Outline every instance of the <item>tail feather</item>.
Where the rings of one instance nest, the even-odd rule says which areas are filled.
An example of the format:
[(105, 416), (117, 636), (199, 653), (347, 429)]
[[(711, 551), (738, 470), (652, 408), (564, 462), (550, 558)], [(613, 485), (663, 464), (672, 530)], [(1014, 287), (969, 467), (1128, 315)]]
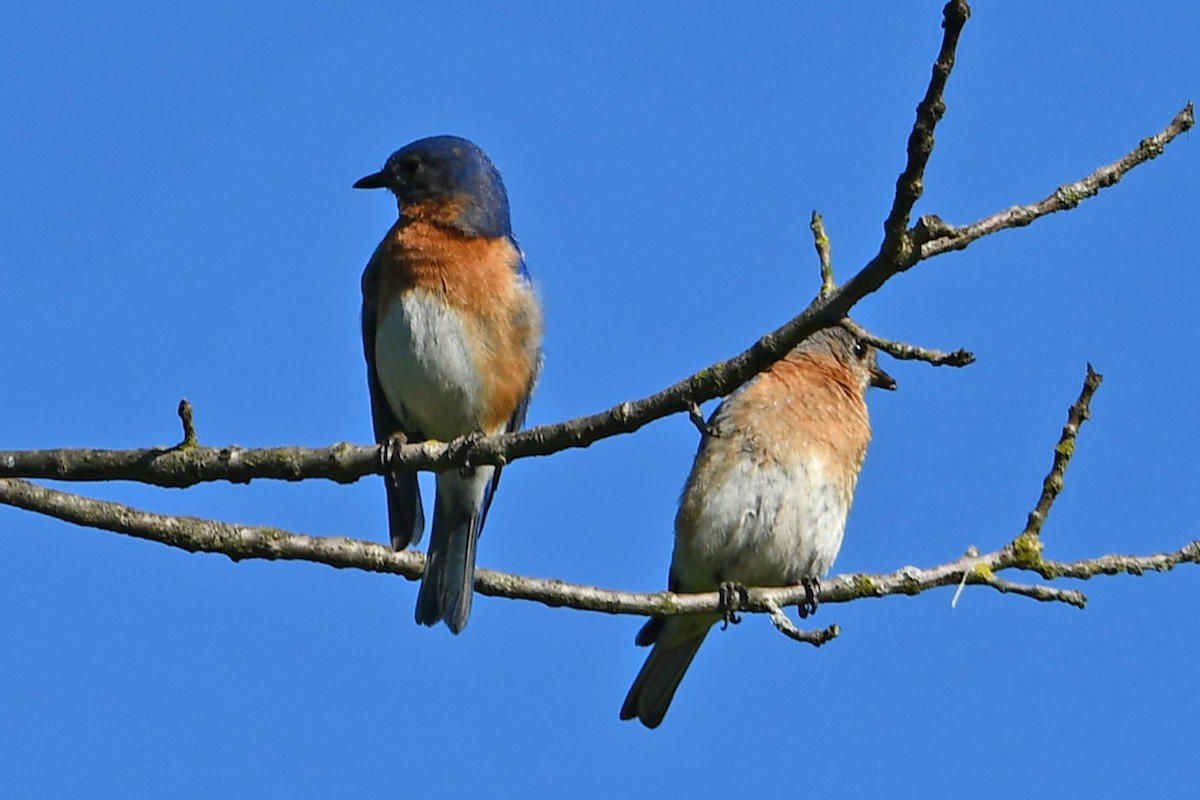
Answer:
[(418, 597), (415, 616), (417, 623), (430, 626), (443, 620), (456, 635), (465, 627), (471, 611), (474, 589), (476, 546), (481, 518), (483, 494), (492, 477), (490, 468), (477, 468), (474, 475), (464, 477), (457, 473), (443, 473), (438, 476), (438, 493), (425, 572)]
[(385, 483), (387, 494), (389, 529), (392, 548), (397, 551), (403, 550), (410, 545), (419, 543), (424, 529), (424, 514), (419, 489), (417, 472), (405, 471), (385, 476)]
[(629, 691), (620, 713), (621, 720), (637, 718), (648, 728), (656, 728), (662, 721), (683, 677), (707, 635), (711, 625), (692, 631), (684, 631), (681, 636), (670, 630), (672, 620), (657, 624), (653, 618), (639, 634), (638, 644), (648, 643), (649, 636), (657, 633), (657, 641)]

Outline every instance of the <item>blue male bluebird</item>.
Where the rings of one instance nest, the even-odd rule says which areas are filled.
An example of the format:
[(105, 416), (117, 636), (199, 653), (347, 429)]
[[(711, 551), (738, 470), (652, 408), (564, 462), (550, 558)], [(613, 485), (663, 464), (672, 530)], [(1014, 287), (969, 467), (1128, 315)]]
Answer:
[[(746, 383), (720, 405), (709, 421), (710, 434), (703, 438), (681, 498), (675, 524), (675, 544), (668, 584), (673, 592), (721, 591), (724, 598), (736, 587), (806, 585), (809, 598), (801, 613), (815, 607), (815, 582), (830, 569), (840, 549), (847, 518), (871, 434), (865, 395), (869, 386), (895, 389), (895, 381), (877, 365), (875, 350), (840, 327), (819, 330), (768, 369)], [(719, 614), (653, 617), (636, 636), (638, 646), (654, 645), (621, 708), (621, 719), (637, 718), (650, 729), (659, 726), (683, 676)]]
[[(511, 227), (508, 198), (500, 174), (480, 147), (461, 137), (439, 136), (417, 140), (390, 155), (382, 170), (356, 181), (355, 188), (388, 188), (396, 197), (400, 216), (373, 254), (363, 274), (363, 336), (376, 442), (448, 441), (464, 435), (493, 435), (520, 429), (540, 369), (541, 311)], [(476, 545), (501, 473), (501, 468), (484, 464), (439, 473), (427, 565), (417, 601), (416, 621), (427, 626), (444, 620), (455, 634), (465, 627), (472, 605)], [(385, 476), (391, 544), (397, 551), (419, 541), (425, 524), (416, 472), (396, 470)]]

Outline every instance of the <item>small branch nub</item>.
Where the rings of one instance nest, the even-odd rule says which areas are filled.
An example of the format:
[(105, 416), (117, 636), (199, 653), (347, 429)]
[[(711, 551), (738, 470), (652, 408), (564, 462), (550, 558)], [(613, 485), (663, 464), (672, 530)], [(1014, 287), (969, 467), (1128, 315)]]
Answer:
[(198, 446), (198, 439), (194, 425), (193, 414), (193, 408), (188, 399), (184, 398), (179, 401), (177, 412), (182, 424), (183, 430), (183, 440), (180, 442), (179, 447), (189, 448)]

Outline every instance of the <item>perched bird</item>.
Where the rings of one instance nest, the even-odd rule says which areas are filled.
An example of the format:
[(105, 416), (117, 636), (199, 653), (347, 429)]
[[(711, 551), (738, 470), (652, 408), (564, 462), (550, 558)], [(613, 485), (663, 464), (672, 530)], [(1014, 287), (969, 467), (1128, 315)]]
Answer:
[[(672, 592), (728, 592), (750, 586), (785, 586), (803, 584), (809, 588), (809, 602), (815, 611), (815, 582), (830, 569), (840, 549), (846, 521), (871, 434), (865, 395), (869, 386), (895, 389), (895, 380), (878, 367), (875, 350), (838, 326), (818, 331), (725, 400), (713, 414), (684, 489), (675, 523), (675, 544), (668, 584)], [(683, 676), (719, 614), (652, 617), (635, 639), (638, 646), (654, 645), (621, 708), (621, 719), (637, 718), (650, 729), (659, 726)]]
[[(507, 194), (498, 171), (480, 148), (462, 137), (438, 136), (418, 140), (391, 154), (382, 170), (356, 181), (354, 188), (386, 188), (396, 196), (400, 215), (373, 254), (362, 276), (362, 327), (376, 442), (446, 441), (465, 435), (493, 435), (520, 429), (540, 369), (542, 314), (511, 227)], [(467, 623), (473, 596), (476, 545), (502, 470), (489, 465), (439, 472), (427, 565), (417, 601), (416, 621), (427, 626), (443, 621), (457, 634)], [(419, 541), (425, 524), (416, 472), (395, 471), (385, 476), (391, 544), (397, 551)]]

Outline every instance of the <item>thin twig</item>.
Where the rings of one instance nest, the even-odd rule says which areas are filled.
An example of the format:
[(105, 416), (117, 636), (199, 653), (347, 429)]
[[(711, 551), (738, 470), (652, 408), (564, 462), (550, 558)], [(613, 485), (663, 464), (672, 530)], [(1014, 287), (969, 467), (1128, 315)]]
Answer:
[(1016, 565), (1023, 569), (1034, 571), (1047, 578), (1053, 577), (1047, 570), (1042, 556), (1043, 550), (1041, 532), (1050, 510), (1064, 486), (1065, 474), (1075, 450), (1075, 445), (1079, 430), (1085, 420), (1090, 419), (1090, 403), (1104, 377), (1095, 372), (1089, 362), (1084, 383), (1078, 398), (1068, 410), (1068, 419), (1055, 446), (1053, 463), (1043, 482), (1042, 491), (1034, 508), (1030, 511), (1025, 528), (1006, 548)]
[(1005, 229), (1023, 227), (1044, 216), (1061, 211), (1073, 209), (1083, 201), (1094, 196), (1101, 190), (1116, 184), (1132, 169), (1161, 155), (1167, 145), (1182, 133), (1191, 129), (1195, 123), (1194, 104), (1189, 102), (1163, 131), (1142, 141), (1135, 149), (1116, 161), (1095, 171), (1081, 180), (1061, 186), (1042, 200), (1031, 204), (1014, 206), (973, 223), (958, 227), (943, 224), (940, 233), (929, 237), (919, 247), (919, 259), (924, 260), (951, 251), (964, 249), (978, 239)]
[(1042, 572), (1047, 576), (1086, 580), (1099, 575), (1113, 575), (1122, 574), (1141, 575), (1147, 572), (1166, 572), (1183, 563), (1200, 563), (1200, 540), (1195, 540), (1176, 551), (1169, 553), (1160, 553), (1144, 556), (1112, 554), (1077, 562), (1063, 562), (1044, 560)]
[(910, 133), (907, 148), (907, 163), (897, 182), (893, 205), (884, 225), (885, 236), (881, 251), (890, 260), (897, 262), (907, 261), (907, 228), (912, 210), (923, 191), (924, 173), (934, 146), (934, 130), (946, 111), (944, 96), (945, 88), (954, 64), (958, 39), (970, 15), (970, 7), (962, 0), (951, 0), (943, 10), (943, 39), (926, 94), (917, 107), (916, 121)]
[(860, 339), (895, 358), (903, 360), (919, 360), (938, 366), (964, 367), (976, 361), (974, 354), (962, 348), (949, 353), (918, 347), (901, 342), (884, 339), (871, 333), (849, 318), (841, 320), (840, 325)]
[(778, 604), (771, 600), (765, 600), (765, 606), (772, 622), (779, 631), (792, 640), (813, 645), (819, 647), (837, 637), (841, 633), (838, 625), (834, 624), (820, 630), (811, 631), (801, 630), (795, 625)]
[(1090, 419), (1090, 403), (1103, 380), (1103, 376), (1095, 371), (1089, 362), (1083, 387), (1078, 398), (1068, 410), (1068, 419), (1062, 430), (1059, 440), (1055, 448), (1052, 467), (1044, 479), (1042, 491), (1037, 503), (1028, 516), (1025, 532), (1038, 537), (1051, 508), (1064, 486), (1065, 474), (1075, 450), (1075, 445), (1079, 430), (1083, 423)]
[(820, 297), (826, 297), (833, 293), (837, 287), (832, 266), (831, 253), (831, 244), (823, 223), (823, 217), (815, 210), (811, 214), (810, 229), (813, 235), (815, 248), (818, 254), (822, 284), (820, 292)]
[(181, 421), (183, 429), (183, 438), (179, 446), (182, 448), (189, 448), (198, 446), (198, 439), (194, 425), (193, 414), (193, 408), (188, 399), (184, 398), (180, 400), (177, 411)]

